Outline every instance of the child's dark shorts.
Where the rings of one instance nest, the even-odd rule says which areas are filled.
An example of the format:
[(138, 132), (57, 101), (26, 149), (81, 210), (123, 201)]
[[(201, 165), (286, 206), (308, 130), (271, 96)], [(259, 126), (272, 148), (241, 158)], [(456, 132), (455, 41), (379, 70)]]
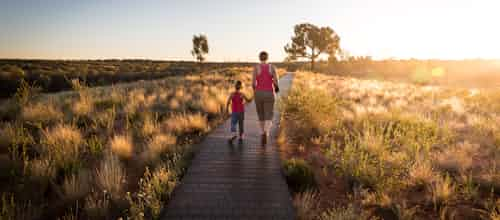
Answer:
[(244, 112), (233, 112), (231, 115), (231, 132), (236, 132), (236, 127), (238, 124), (239, 128), (239, 133), (242, 134), (244, 133)]

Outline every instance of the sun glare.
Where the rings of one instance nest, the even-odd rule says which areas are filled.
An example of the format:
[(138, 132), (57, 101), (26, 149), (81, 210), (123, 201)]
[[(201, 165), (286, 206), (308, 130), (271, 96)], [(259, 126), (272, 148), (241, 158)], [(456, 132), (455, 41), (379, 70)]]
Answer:
[(434, 77), (443, 77), (445, 74), (445, 69), (441, 67), (435, 67), (437, 68), (433, 68), (431, 72), (431, 75)]

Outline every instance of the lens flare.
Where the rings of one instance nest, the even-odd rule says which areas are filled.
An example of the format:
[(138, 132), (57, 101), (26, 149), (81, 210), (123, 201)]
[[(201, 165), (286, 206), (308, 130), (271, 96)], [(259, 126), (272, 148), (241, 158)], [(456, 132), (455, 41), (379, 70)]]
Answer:
[(446, 71), (445, 70), (444, 68), (440, 67), (435, 67), (437, 68), (433, 68), (431, 72), (431, 74), (433, 77), (440, 78), (444, 76)]

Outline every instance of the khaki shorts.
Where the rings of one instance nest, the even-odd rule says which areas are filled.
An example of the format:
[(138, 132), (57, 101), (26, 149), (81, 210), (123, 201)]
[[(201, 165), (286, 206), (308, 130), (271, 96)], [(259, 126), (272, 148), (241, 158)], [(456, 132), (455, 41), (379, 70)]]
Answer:
[(273, 92), (265, 91), (255, 91), (255, 100), (256, 108), (259, 120), (259, 121), (272, 120), (273, 118), (274, 107), (275, 97)]

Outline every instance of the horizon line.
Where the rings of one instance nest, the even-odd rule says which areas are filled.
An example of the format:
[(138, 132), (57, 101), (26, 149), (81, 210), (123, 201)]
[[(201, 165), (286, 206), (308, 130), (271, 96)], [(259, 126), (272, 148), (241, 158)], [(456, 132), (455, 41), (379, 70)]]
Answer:
[[(122, 61), (145, 61), (168, 62), (199, 62), (193, 59), (173, 58), (160, 59), (144, 58), (83, 58), (18, 58), (0, 57), (0, 60), (6, 60), (29, 61), (109, 61), (113, 60)], [(351, 56), (357, 58), (366, 57), (370, 57), (372, 61), (408, 61), (412, 60), (425, 61), (500, 61), (500, 58), (480, 58), (482, 57), (470, 58), (453, 59), (443, 58), (416, 58), (412, 57), (408, 58), (388, 57), (384, 58), (375, 58), (371, 56)], [(207, 60), (202, 63), (257, 63), (260, 61), (254, 60), (244, 60), (240, 59), (236, 60), (220, 60), (217, 59), (213, 60)], [(280, 61), (274, 60), (270, 60), (269, 63), (285, 63), (284, 59)], [(312, 62), (309, 60), (298, 60), (291, 62), (304, 63)], [(317, 63), (323, 62), (327, 62), (327, 60), (322, 59), (320, 60), (316, 60)]]

